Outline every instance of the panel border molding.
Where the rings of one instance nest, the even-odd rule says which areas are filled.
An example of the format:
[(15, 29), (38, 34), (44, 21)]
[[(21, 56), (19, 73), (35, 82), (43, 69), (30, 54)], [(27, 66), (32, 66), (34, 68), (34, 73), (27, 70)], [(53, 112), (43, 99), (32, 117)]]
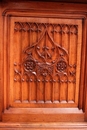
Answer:
[(52, 123), (48, 124), (50, 123), (28, 123), (30, 124), (24, 123), (26, 124), (22, 123), (0, 123), (0, 130), (16, 130), (14, 129), (19, 130), (30, 130), (28, 129), (35, 130), (35, 129), (40, 130), (40, 129), (43, 130), (51, 130), (49, 129), (54, 130), (77, 130), (75, 129), (83, 130), (87, 130), (87, 123), (82, 123), (84, 122), (78, 123), (74, 123), (76, 122), (70, 123), (63, 123), (65, 122), (58, 123), (54, 123), (56, 122)]

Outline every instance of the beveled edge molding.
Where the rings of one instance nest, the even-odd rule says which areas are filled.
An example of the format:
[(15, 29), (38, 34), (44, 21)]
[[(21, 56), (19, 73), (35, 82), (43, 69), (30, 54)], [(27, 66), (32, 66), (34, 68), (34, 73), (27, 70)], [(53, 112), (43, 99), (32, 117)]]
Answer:
[(16, 129), (20, 130), (23, 129), (21, 130), (35, 129), (39, 130), (40, 129), (46, 130), (47, 128), (47, 130), (49, 129), (53, 130), (52, 129), (54, 130), (55, 129), (63, 129), (64, 130), (69, 129), (74, 130), (72, 129), (77, 129), (81, 130), (79, 129), (84, 130), (82, 129), (87, 130), (87, 123), (82, 122), (78, 123), (80, 122), (75, 123), (77, 122), (69, 123), (65, 122), (64, 124), (64, 122), (54, 123), (56, 122), (52, 123), (42, 123), (38, 122), (40, 123), (0, 123), (0, 130), (3, 130), (1, 129), (6, 130), (7, 127), (8, 130), (12, 129), (10, 130), (15, 130)]
[(37, 16), (42, 17), (52, 17), (55, 18), (53, 17), (62, 18), (66, 18), (67, 16), (67, 18), (82, 19), (86, 19), (87, 17), (87, 12), (85, 11), (69, 11), (71, 10), (67, 11), (62, 11), (58, 9), (40, 9), (34, 8), (30, 8), (28, 9), (6, 9), (2, 12), (2, 16), (10, 17), (14, 16), (15, 17), (25, 17), (29, 16), (34, 17), (32, 16), (37, 17)]

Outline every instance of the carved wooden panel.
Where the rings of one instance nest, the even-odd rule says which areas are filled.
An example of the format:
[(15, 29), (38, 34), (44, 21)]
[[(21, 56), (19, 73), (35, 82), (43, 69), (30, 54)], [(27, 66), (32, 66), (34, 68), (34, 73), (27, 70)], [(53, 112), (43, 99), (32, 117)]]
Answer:
[(10, 104), (11, 106), (30, 107), (69, 107), (67, 106), (78, 107), (79, 85), (80, 70), (81, 50), (81, 35), (82, 25), (81, 20), (66, 19), (40, 18), (13, 18), (10, 23), (11, 24), (10, 35), (11, 33), (10, 44), (10, 78), (10, 87), (11, 85), (10, 92)]

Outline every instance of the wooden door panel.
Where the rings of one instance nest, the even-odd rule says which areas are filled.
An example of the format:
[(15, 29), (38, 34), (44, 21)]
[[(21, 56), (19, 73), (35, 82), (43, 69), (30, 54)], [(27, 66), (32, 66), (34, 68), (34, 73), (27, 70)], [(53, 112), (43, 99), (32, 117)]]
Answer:
[[(1, 80), (0, 95), (0, 119), (3, 122), (20, 122), (30, 124), (30, 122), (34, 122), (41, 125), (39, 122), (50, 122), (49, 124), (56, 122), (84, 122), (87, 121), (87, 98), (86, 67), (87, 66), (86, 59), (86, 50), (87, 24), (87, 5), (69, 4), (54, 2), (34, 2), (12, 3), (8, 2), (5, 4), (1, 3), (0, 9), (1, 27), (0, 25), (1, 30), (0, 34), (1, 38), (0, 40), (1, 42), (0, 46), (1, 50), (1, 61), (0, 59), (1, 67), (1, 75), (0, 82)], [(81, 128), (82, 126), (76, 126), (71, 125), (69, 128), (67, 125), (67, 129), (72, 127), (77, 128)], [(4, 123), (1, 129), (5, 129)], [(61, 127), (58, 125), (58, 128), (65, 128), (65, 126)], [(57, 126), (51, 127), (53, 128)], [(20, 126), (22, 128), (21, 124)], [(8, 129), (6, 125), (7, 130)], [(12, 125), (13, 130), (14, 129)], [(59, 123), (60, 124), (64, 123)]]
[[(85, 121), (85, 115), (83, 111), (83, 106), (80, 106), (81, 102), (79, 99), (83, 98), (83, 93), (80, 93), (84, 86), (80, 86), (81, 68), (81, 62), (82, 40), (82, 19), (72, 18), (67, 18), (48, 15), (38, 13), (34, 14), (28, 12), (22, 15), (21, 12), (18, 14), (14, 12), (11, 16), (8, 15), (5, 19), (4, 26), (5, 24), (5, 36), (7, 36), (7, 40), (8, 48), (4, 48), (8, 50), (4, 59), (4, 64), (6, 71), (4, 69), (4, 73), (7, 77), (7, 87), (5, 83), (4, 92), (4, 111), (2, 115), (2, 120), (6, 122), (56, 122), (65, 121), (63, 122), (72, 121)], [(5, 73), (8, 72), (8, 75)], [(7, 67), (6, 65), (7, 62)]]
[(81, 57), (81, 53), (82, 21), (80, 20), (68, 19), (46, 18), (30, 18), (32, 17), (26, 18), (21, 17), (23, 18), (16, 17), (18, 18), (11, 18), (10, 41), (10, 106), (16, 107), (20, 106), (21, 107), (71, 107), (77, 107), (78, 105), (79, 85), (80, 69)]

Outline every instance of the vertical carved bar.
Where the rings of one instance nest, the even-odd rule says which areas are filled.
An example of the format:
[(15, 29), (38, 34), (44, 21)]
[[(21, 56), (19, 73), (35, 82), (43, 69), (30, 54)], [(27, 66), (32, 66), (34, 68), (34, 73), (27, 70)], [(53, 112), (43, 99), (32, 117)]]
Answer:
[[(52, 83), (53, 87), (52, 86), (53, 91), (52, 96), (52, 100), (54, 103), (58, 103), (59, 102), (60, 92), (60, 84), (58, 80), (58, 76), (55, 76), (53, 77), (55, 81), (56, 82)], [(60, 24), (57, 25), (53, 24), (53, 29), (52, 27), (53, 31), (51, 31), (53, 35), (53, 37), (52, 35), (54, 42), (55, 40), (57, 44), (58, 43), (60, 46), (61, 44), (61, 33)], [(55, 45), (52, 49), (53, 52), (53, 56), (56, 52), (56, 48), (57, 49)], [(57, 51), (57, 55), (59, 55), (59, 51)]]
[[(62, 94), (62, 83), (60, 78), (60, 80), (59, 89), (60, 87), (59, 92), (60, 90), (59, 94), (60, 92), (59, 97), (59, 102), (63, 101), (62, 100), (61, 98)], [(62, 48), (62, 38), (63, 32), (62, 28), (63, 30), (62, 26), (63, 26), (61, 23), (60, 28), (60, 35), (61, 33), (60, 37), (60, 41), (61, 41), (60, 45)], [(61, 54), (60, 53), (60, 55), (61, 55)], [(61, 56), (60, 57), (61, 59)]]
[[(76, 52), (75, 63), (77, 65), (78, 65), (77, 60), (78, 62), (77, 58), (78, 60), (77, 56), (78, 58), (78, 51), (77, 53), (78, 43), (78, 30), (77, 32), (78, 28), (75, 24), (74, 26), (75, 30), (74, 29), (74, 34), (73, 34), (75, 38), (75, 49), (76, 47), (75, 54)], [(76, 93), (78, 93), (78, 87), (76, 87), (80, 85), (75, 85), (78, 83), (76, 82), (74, 84), (74, 98), (76, 102)], [(75, 65), (73, 67), (75, 71), (76, 75), (77, 73), (76, 72), (77, 70)], [(76, 77), (75, 76), (75, 81), (76, 81)], [(78, 66), (78, 68), (79, 68), (79, 67)]]
[[(28, 33), (29, 31), (29, 48), (31, 45), (31, 25), (32, 24), (28, 23), (29, 28)], [(29, 87), (28, 85), (29, 91), (28, 90), (29, 93), (29, 103), (31, 100), (31, 87), (30, 78), (29, 76), (29, 82), (28, 83)]]
[(40, 101), (39, 100), (39, 81), (40, 83), (39, 79), (37, 79), (36, 86), (36, 102)]
[[(54, 101), (54, 91), (55, 85), (53, 84), (55, 84), (53, 79), (54, 77), (52, 79), (52, 88), (51, 92), (52, 96), (52, 100), (51, 98), (52, 104)], [(55, 32), (56, 34), (55, 29), (56, 31), (55, 26), (53, 23), (52, 30), (53, 28), (53, 34), (52, 32), (53, 36), (53, 40), (55, 40)], [(54, 47), (55, 48), (54, 46), (53, 51), (55, 51)]]
[(52, 102), (54, 102), (54, 81), (52, 84)]
[[(40, 101), (39, 100), (39, 97), (40, 93), (39, 91), (40, 85), (39, 81), (40, 82), (39, 76), (36, 83), (36, 102)], [(36, 31), (37, 29), (36, 33), (37, 31), (37, 41), (39, 41), (39, 24), (36, 24), (37, 28)], [(36, 52), (36, 48), (35, 46), (35, 50)]]
[[(20, 64), (22, 63), (22, 48), (23, 36), (23, 24), (21, 23), (19, 23), (21, 28), (20, 30), (21, 34), (21, 38), (20, 41), (21, 39), (20, 44)], [(20, 83), (21, 91), (21, 102), (23, 102), (23, 86), (22, 81), (23, 83), (22, 78), (21, 76), (21, 82), (20, 80), (21, 85)], [(20, 67), (21, 73), (22, 71), (22, 65), (20, 65)]]
[[(46, 96), (47, 98), (46, 94), (47, 96), (46, 90), (46, 86), (47, 88), (46, 83), (46, 77), (44, 75), (44, 101), (46, 104), (47, 99)], [(44, 54), (46, 60), (47, 58), (46, 52), (47, 40), (47, 32), (45, 34), (45, 39), (44, 46), (43, 50), (44, 48)], [(45, 24), (45, 29), (47, 30), (47, 24)]]
[[(65, 30), (65, 34), (68, 35), (67, 37), (69, 38), (67, 38), (67, 42), (66, 42), (67, 43), (67, 46), (66, 48), (68, 52), (68, 55), (69, 55), (69, 44), (70, 44), (70, 25), (68, 25), (66, 24), (66, 26), (65, 26), (67, 29)], [(69, 69), (67, 69), (67, 78), (66, 78), (67, 84), (66, 84), (66, 100), (68, 104), (69, 99), (68, 99), (68, 93), (69, 93), (69, 90), (68, 89), (69, 89), (69, 84), (68, 81), (70, 80), (68, 79), (69, 71), (68, 71)], [(67, 63), (69, 67), (69, 56), (67, 60)], [(68, 43), (67, 42), (68, 42)]]
[[(69, 39), (69, 64), (68, 75), (70, 73), (70, 69), (72, 69), (72, 64), (73, 64), (71, 60), (71, 56), (72, 58), (71, 54), (73, 53), (72, 50), (72, 43), (73, 45), (71, 38), (72, 38), (71, 29), (71, 24), (70, 26)], [(72, 99), (74, 102), (74, 97), (73, 84), (71, 82), (71, 85), (69, 81), (71, 80), (69, 76), (68, 78), (68, 87), (69, 85), (68, 92), (68, 101), (69, 103)], [(72, 96), (72, 94), (73, 94), (73, 95)]]
[[(75, 102), (78, 103), (78, 99), (76, 97), (77, 94), (79, 97), (79, 92), (78, 94), (80, 83), (79, 85), (80, 81), (79, 79), (81, 78), (79, 78), (81, 67), (81, 62), (80, 64), (81, 60), (80, 62), (81, 58), (81, 53), (80, 55), (77, 48), (79, 48), (80, 52), (81, 50), (81, 41), (82, 43), (81, 34), (83, 32), (80, 32), (82, 31), (78, 32), (78, 25), (74, 25), (75, 27), (74, 36), (75, 34), (76, 41), (75, 39), (76, 45), (76, 65), (77, 65), (75, 69), (76, 73), (75, 81), (76, 81), (74, 85), (75, 87), (74, 86), (75, 90)], [(79, 63), (79, 67), (77, 67), (78, 65)], [(80, 58), (78, 58), (79, 56)], [(82, 29), (82, 26), (81, 27)], [(79, 37), (79, 38), (78, 39), (78, 37)]]
[[(68, 35), (68, 55), (70, 55), (70, 25), (66, 25), (68, 26), (68, 33), (67, 31)], [(67, 82), (67, 92), (66, 99), (68, 103), (69, 100), (69, 82)], [(67, 71), (67, 72), (69, 76), (69, 68)], [(67, 77), (67, 81), (69, 81), (69, 77)], [(69, 64), (69, 57), (68, 59), (68, 66)]]
[(46, 85), (45, 78), (43, 79), (44, 89), (44, 103), (46, 103)]
[(29, 89), (28, 93), (29, 99), (28, 99), (30, 103), (31, 99), (31, 87), (30, 78), (29, 76), (28, 85), (28, 91)]
[[(8, 16), (7, 23), (7, 28), (8, 26), (7, 31), (7, 42), (8, 40), (7, 45), (9, 46), (10, 41), (9, 37), (10, 33), (10, 16)], [(7, 63), (8, 67), (7, 72), (8, 75), (7, 78), (9, 84), (9, 76), (10, 78), (9, 73), (9, 64), (8, 64), (10, 59), (9, 58), (9, 54), (10, 52), (8, 48), (8, 53), (6, 50), (7, 54)], [(7, 105), (7, 109), (9, 109), (9, 85), (8, 83), (6, 88), (7, 88), (6, 92), (7, 90), (7, 97), (6, 101)]]
[[(75, 56), (76, 66), (78, 64), (77, 61), (78, 57), (77, 59), (78, 55), (77, 49), (78, 47), (78, 36), (77, 29), (78, 31), (77, 26), (74, 26), (75, 29), (74, 34), (75, 38), (75, 42), (76, 46), (75, 45), (76, 49), (76, 58)], [(78, 93), (78, 91), (75, 83), (74, 85), (74, 98), (76, 101), (76, 93)], [(75, 79), (76, 81), (76, 76)]]

